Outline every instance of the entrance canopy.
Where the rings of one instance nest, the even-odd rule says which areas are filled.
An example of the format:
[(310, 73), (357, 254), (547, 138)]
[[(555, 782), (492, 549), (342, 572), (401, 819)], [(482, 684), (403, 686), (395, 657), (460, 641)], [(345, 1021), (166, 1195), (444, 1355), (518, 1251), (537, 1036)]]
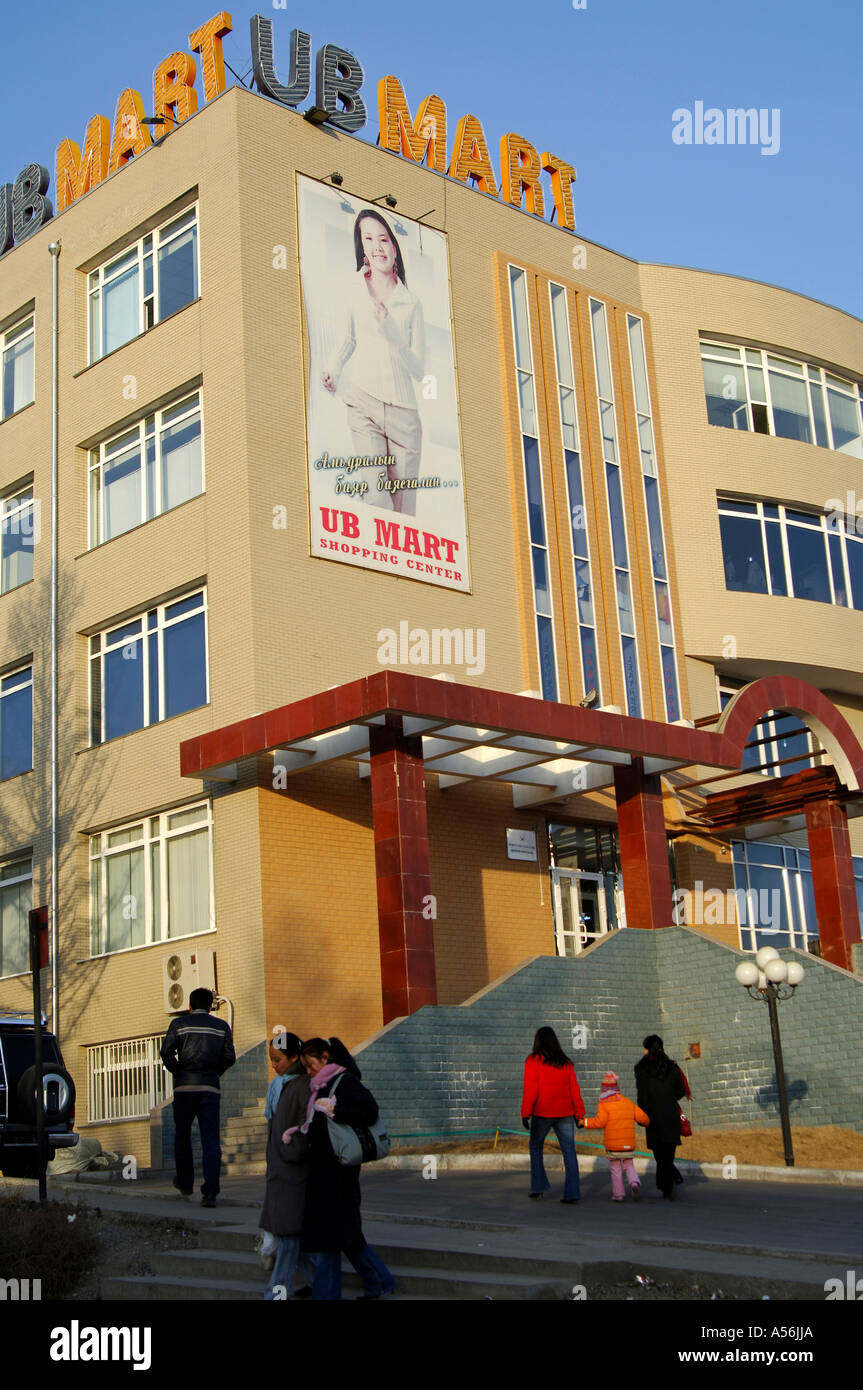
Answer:
[(444, 788), (475, 780), (510, 783), (516, 808), (532, 806), (614, 786), (627, 926), (654, 929), (672, 924), (671, 886), (661, 776), (676, 771), (694, 788), (707, 782), (703, 767), (728, 769), (753, 782), (742, 766), (749, 729), (769, 710), (789, 710), (811, 724), (834, 767), (827, 778), (757, 778), (760, 799), (715, 806), (716, 830), (749, 811), (755, 819), (769, 819), (769, 802), (776, 799), (778, 816), (804, 814), (812, 858), (813, 881), (823, 956), (850, 969), (850, 945), (860, 937), (845, 804), (863, 795), (863, 749), (843, 717), (820, 691), (793, 677), (773, 676), (743, 688), (726, 707), (713, 730), (630, 717), (610, 709), (590, 709), (386, 670), (187, 740), (179, 747), (182, 776), (233, 782), (240, 762), (269, 752), (286, 777), (337, 760), (355, 760), (371, 778), (384, 1022), (437, 1000), (431, 922), (422, 908), (431, 898), (424, 773), (433, 770)]
[(613, 784), (615, 766), (630, 766), (634, 757), (643, 758), (646, 776), (696, 764), (727, 768), (740, 767), (740, 757), (731, 741), (682, 721), (674, 725), (630, 717), (608, 710), (582, 708), (387, 670), (185, 741), (181, 747), (181, 775), (217, 780), (234, 780), (239, 760), (273, 750), (276, 762), (292, 774), (339, 758), (370, 762), (369, 731), (400, 717), (404, 736), (421, 738), (425, 767), (441, 776), (444, 788), (462, 781), (491, 779), (513, 784), (518, 806)]

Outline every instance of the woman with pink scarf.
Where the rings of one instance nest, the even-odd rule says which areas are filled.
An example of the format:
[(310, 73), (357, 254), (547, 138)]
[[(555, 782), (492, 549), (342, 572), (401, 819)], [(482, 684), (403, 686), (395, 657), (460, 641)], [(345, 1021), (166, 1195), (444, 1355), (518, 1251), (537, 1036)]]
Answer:
[(360, 1168), (338, 1164), (329, 1139), (328, 1117), (343, 1124), (369, 1126), (378, 1118), (378, 1106), (370, 1092), (360, 1084), (360, 1069), (339, 1038), (314, 1038), (305, 1042), (300, 1056), (310, 1081), (310, 1097), (303, 1132), (309, 1134), (309, 1172), (302, 1237), (302, 1250), (318, 1254), (312, 1297), (321, 1300), (341, 1299), (341, 1256), (343, 1251), (363, 1279), (365, 1299), (394, 1291), (395, 1279), (363, 1236), (360, 1209)]

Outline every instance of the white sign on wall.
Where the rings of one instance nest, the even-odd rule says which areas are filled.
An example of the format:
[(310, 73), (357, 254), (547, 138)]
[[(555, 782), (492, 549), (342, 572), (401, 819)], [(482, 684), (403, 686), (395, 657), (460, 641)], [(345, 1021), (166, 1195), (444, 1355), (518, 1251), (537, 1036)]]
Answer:
[(537, 855), (536, 832), (531, 830), (515, 829), (508, 828), (506, 832), (507, 838), (507, 856), (511, 859), (537, 861)]

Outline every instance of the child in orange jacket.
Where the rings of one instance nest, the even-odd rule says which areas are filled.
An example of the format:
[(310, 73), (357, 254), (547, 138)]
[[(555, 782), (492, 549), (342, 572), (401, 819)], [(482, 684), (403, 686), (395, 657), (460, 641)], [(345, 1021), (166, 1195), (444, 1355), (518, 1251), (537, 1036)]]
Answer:
[(650, 1122), (648, 1115), (633, 1102), (620, 1093), (618, 1075), (610, 1071), (603, 1076), (597, 1116), (584, 1119), (584, 1128), (605, 1130), (606, 1155), (610, 1160), (613, 1201), (624, 1201), (624, 1172), (629, 1183), (633, 1200), (638, 1201), (641, 1195), (640, 1182), (635, 1169), (632, 1154), (635, 1148), (635, 1122), (647, 1126)]

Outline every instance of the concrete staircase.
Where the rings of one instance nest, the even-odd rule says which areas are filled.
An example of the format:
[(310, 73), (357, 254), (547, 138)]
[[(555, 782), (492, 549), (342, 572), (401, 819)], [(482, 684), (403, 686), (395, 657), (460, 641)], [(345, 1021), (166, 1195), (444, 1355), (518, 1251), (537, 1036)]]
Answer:
[[(462, 1248), (431, 1249), (405, 1236), (374, 1240), (375, 1249), (399, 1281), (397, 1291), (388, 1301), (423, 1300), (562, 1300), (572, 1297), (573, 1266), (572, 1259), (532, 1258), (481, 1252), (470, 1248), (471, 1241)], [(268, 1281), (254, 1250), (255, 1233), (245, 1226), (200, 1228), (198, 1248), (151, 1254), (154, 1275), (104, 1278), (100, 1296), (106, 1300), (183, 1301), (261, 1300)], [(346, 1261), (343, 1265), (343, 1290), (347, 1299), (360, 1295), (362, 1282)]]
[(265, 1102), (262, 1098), (243, 1107), (239, 1113), (229, 1115), (223, 1120), (221, 1144), (222, 1148), (223, 1174), (264, 1174), (266, 1170), (266, 1147), (267, 1123), (264, 1117)]

